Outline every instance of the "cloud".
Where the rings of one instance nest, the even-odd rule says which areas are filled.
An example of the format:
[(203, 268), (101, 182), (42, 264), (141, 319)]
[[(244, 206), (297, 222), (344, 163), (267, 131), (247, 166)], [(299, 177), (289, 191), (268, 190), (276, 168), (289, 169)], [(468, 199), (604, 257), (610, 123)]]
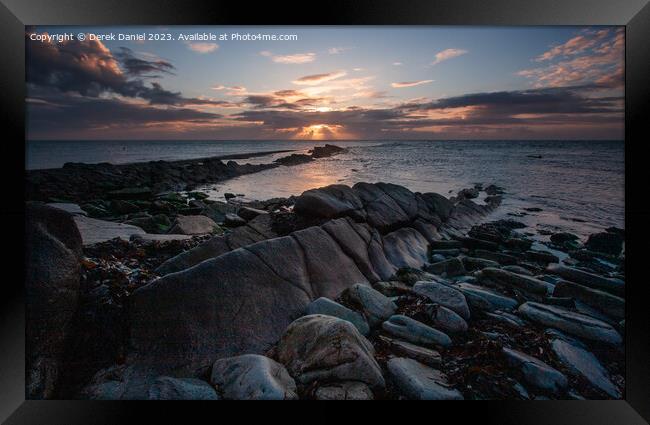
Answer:
[(589, 31), (587, 31), (570, 39), (564, 43), (557, 45), (536, 58), (535, 61), (544, 61), (553, 59), (559, 56), (570, 56), (579, 54), (595, 47), (597, 43), (608, 35), (608, 29), (603, 29), (594, 33)]
[(193, 51), (201, 54), (205, 54), (210, 53), (216, 51), (219, 47), (219, 45), (215, 43), (201, 42), (187, 42), (186, 44), (189, 49)]
[(341, 53), (348, 50), (353, 49), (350, 47), (332, 47), (328, 49), (328, 53), (332, 55), (340, 54)]
[(404, 64), (401, 62), (393, 62), (392, 65), (395, 66), (401, 66)]
[[(158, 73), (173, 74), (174, 67), (170, 62), (157, 58), (153, 60), (147, 60), (137, 57), (135, 53), (130, 49), (125, 47), (120, 47), (114, 56), (120, 62), (126, 73), (132, 76), (140, 76), (154, 78), (160, 77)], [(149, 54), (148, 56), (154, 56)]]
[(287, 55), (275, 55), (269, 51), (263, 51), (259, 53), (263, 56), (271, 58), (272, 61), (276, 63), (287, 64), (300, 64), (312, 62), (316, 59), (316, 53), (299, 53)]
[(435, 58), (431, 65), (436, 65), (442, 62), (468, 53), (468, 51), (461, 49), (450, 48), (436, 53)]
[(399, 88), (412, 87), (433, 82), (435, 80), (418, 80), (420, 81), (400, 82), (396, 82), (390, 84), (394, 88)]
[(297, 79), (293, 81), (294, 84), (301, 85), (316, 85), (324, 82), (333, 80), (342, 77), (346, 75), (346, 71), (336, 71), (332, 72), (319, 74), (308, 75)]

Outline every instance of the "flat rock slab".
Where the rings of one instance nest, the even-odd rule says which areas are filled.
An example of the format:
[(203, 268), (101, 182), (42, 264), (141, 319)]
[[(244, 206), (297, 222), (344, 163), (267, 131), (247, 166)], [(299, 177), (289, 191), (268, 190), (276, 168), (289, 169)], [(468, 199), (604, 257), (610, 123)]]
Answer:
[(410, 358), (392, 358), (387, 364), (389, 373), (391, 378), (401, 393), (410, 399), (423, 400), (463, 400), (462, 394), (448, 385), (445, 375), (440, 371), (424, 365)]
[(552, 264), (547, 267), (546, 272), (560, 276), (569, 281), (581, 284), (592, 288), (606, 291), (621, 297), (625, 297), (625, 282), (619, 279), (608, 278), (584, 271), (579, 269), (558, 264)]
[(519, 314), (532, 321), (542, 325), (558, 329), (572, 335), (594, 341), (615, 345), (622, 344), (622, 337), (613, 327), (606, 323), (594, 318), (580, 313), (576, 313), (562, 307), (546, 305), (532, 302), (528, 302), (521, 305), (518, 310)]
[(413, 359), (426, 365), (433, 366), (441, 365), (441, 356), (439, 352), (435, 350), (417, 345), (404, 341), (383, 336), (379, 336), (381, 341), (389, 345), (391, 349), (399, 355)]
[[(219, 226), (211, 218), (201, 215), (187, 215), (189, 216), (178, 215), (170, 231), (171, 233), (175, 233), (187, 235), (197, 235), (213, 233)], [(245, 225), (245, 221), (237, 216), (234, 216), (240, 219)]]
[(81, 215), (75, 215), (74, 220), (81, 235), (84, 247), (116, 238), (124, 239), (128, 241), (132, 237), (140, 238), (148, 240), (168, 241), (169, 240), (183, 240), (192, 237), (187, 235), (169, 234), (160, 235), (156, 234), (148, 234), (141, 228), (136, 226), (91, 218)]
[(403, 315), (395, 315), (390, 317), (387, 321), (382, 324), (382, 329), (392, 335), (399, 338), (404, 339), (412, 343), (420, 345), (430, 346), (434, 345), (447, 346), (451, 346), (451, 340), (448, 335), (442, 332), (424, 324), (416, 320)]
[(535, 294), (544, 295), (552, 293), (553, 285), (549, 283), (532, 277), (510, 272), (502, 269), (489, 267), (483, 269), (481, 272), (482, 275), (497, 282), (498, 283), (513, 287)]
[(49, 203), (45, 205), (65, 211), (73, 215), (80, 215), (87, 216), (87, 212), (81, 209), (79, 205), (72, 203)]
[(224, 399), (237, 400), (288, 400), (297, 399), (296, 384), (283, 365), (265, 356), (252, 354), (244, 355), (216, 360), (213, 366), (211, 380)]
[(508, 297), (490, 289), (469, 283), (461, 283), (454, 285), (469, 298), (471, 304), (471, 298), (478, 297), (485, 300), (487, 306), (489, 306), (489, 311), (500, 310), (513, 310), (517, 308), (519, 304), (515, 299)]
[(206, 382), (195, 378), (183, 378), (159, 377), (149, 389), (148, 394), (149, 400), (220, 400), (214, 388)]
[(350, 322), (357, 328), (362, 335), (367, 336), (370, 330), (369, 326), (365, 318), (360, 314), (336, 302), (324, 297), (321, 297), (309, 304), (306, 309), (306, 314), (308, 315), (319, 314), (333, 316)]
[(521, 352), (504, 347), (502, 351), (510, 364), (520, 369), (527, 382), (539, 388), (557, 394), (569, 385), (567, 378), (560, 372), (538, 359)]
[(375, 398), (370, 388), (365, 383), (350, 381), (348, 382), (333, 383), (317, 387), (314, 395), (315, 399), (320, 400), (371, 400)]
[(458, 333), (466, 332), (468, 328), (467, 322), (459, 315), (449, 308), (436, 304), (431, 304), (426, 307), (426, 312), (432, 322), (433, 326), (445, 332)]
[(607, 292), (571, 282), (562, 280), (556, 285), (553, 295), (559, 297), (570, 297), (581, 301), (589, 306), (598, 310), (615, 319), (621, 320), (625, 318), (625, 300)]
[(454, 311), (467, 321), (470, 317), (470, 311), (465, 297), (462, 292), (457, 289), (445, 284), (437, 282), (417, 282), (413, 287), (413, 291), (428, 298), (433, 302), (444, 306)]

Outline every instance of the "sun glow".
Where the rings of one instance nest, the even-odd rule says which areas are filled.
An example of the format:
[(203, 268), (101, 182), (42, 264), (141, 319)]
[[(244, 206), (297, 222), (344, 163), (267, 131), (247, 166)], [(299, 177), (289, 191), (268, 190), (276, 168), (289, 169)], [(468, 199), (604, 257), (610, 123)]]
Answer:
[(324, 140), (329, 139), (334, 139), (342, 137), (342, 132), (343, 126), (339, 125), (331, 124), (313, 124), (313, 125), (302, 127), (300, 131), (296, 134), (295, 138), (298, 139)]

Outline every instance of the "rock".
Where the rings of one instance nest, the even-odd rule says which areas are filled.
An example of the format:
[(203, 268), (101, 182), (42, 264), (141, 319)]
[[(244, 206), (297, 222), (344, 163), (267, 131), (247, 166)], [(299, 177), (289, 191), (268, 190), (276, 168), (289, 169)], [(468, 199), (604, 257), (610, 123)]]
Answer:
[(526, 381), (540, 389), (548, 391), (552, 393), (557, 394), (568, 386), (568, 381), (565, 375), (538, 359), (515, 350), (504, 347), (502, 351), (511, 365), (520, 369)]
[[(517, 265), (509, 265), (502, 267), (502, 269), (516, 274), (527, 276), (535, 276), (532, 272), (525, 268), (521, 266)], [(553, 283), (548, 281), (547, 281), (549, 283)]]
[(187, 215), (189, 216), (178, 215), (169, 233), (175, 234), (196, 235), (213, 233), (215, 230), (219, 229), (218, 225), (211, 219), (205, 216), (199, 215)]
[(374, 396), (370, 388), (365, 383), (350, 381), (346, 382), (333, 383), (321, 386), (317, 388), (314, 394), (315, 399), (320, 400), (373, 400)]
[(25, 258), (25, 287), (26, 317), (25, 340), (26, 357), (25, 372), (26, 398), (31, 399), (46, 399), (54, 397), (57, 390), (56, 386), (61, 373), (60, 367), (66, 339), (69, 335), (71, 321), (77, 308), (80, 280), (80, 258), (82, 251), (82, 240), (72, 215), (60, 209), (31, 203), (26, 203), (25, 244), (27, 248)]
[(561, 307), (544, 305), (532, 302), (526, 302), (519, 307), (518, 313), (528, 319), (539, 324), (561, 330), (577, 337), (608, 344), (617, 345), (622, 343), (622, 339), (620, 335), (613, 327), (606, 323), (586, 315), (570, 311)]
[(460, 241), (454, 240), (438, 240), (440, 241), (435, 241), (430, 243), (430, 246), (432, 250), (441, 250), (458, 249), (462, 248), (462, 244)]
[(463, 263), (459, 258), (451, 258), (446, 260), (428, 265), (424, 267), (424, 271), (438, 275), (447, 276), (457, 276), (462, 275), (466, 273)]
[(382, 324), (382, 329), (395, 337), (401, 338), (415, 344), (429, 346), (434, 345), (447, 346), (451, 346), (451, 339), (445, 334), (418, 321), (403, 315), (395, 315), (390, 317), (387, 321)]
[(526, 326), (526, 322), (517, 316), (506, 312), (498, 311), (493, 312), (484, 312), (484, 315), (490, 318), (507, 325), (515, 327), (521, 327)]
[(47, 206), (65, 211), (73, 215), (82, 215), (86, 216), (87, 212), (82, 209), (79, 205), (72, 203), (48, 203)]
[[(466, 297), (474, 308), (472, 300), (475, 297), (479, 297), (485, 301), (489, 307), (487, 309), (488, 311), (503, 310), (515, 310), (519, 304), (515, 299), (508, 297), (490, 289), (469, 283), (459, 283), (454, 286), (459, 289)], [(481, 302), (477, 307), (484, 306)], [(480, 309), (485, 311), (485, 307)]]
[(168, 232), (172, 224), (168, 216), (164, 214), (158, 214), (154, 216), (137, 218), (131, 219), (124, 223), (142, 228), (146, 232), (154, 234), (160, 234)]
[(577, 341), (563, 337), (556, 337), (551, 342), (551, 348), (559, 360), (574, 374), (582, 376), (594, 386), (605, 393), (609, 396), (616, 399), (620, 399), (622, 395), (616, 386), (612, 383), (606, 370), (592, 353), (588, 351), (584, 345)]
[(372, 287), (387, 297), (393, 297), (402, 295), (407, 294), (412, 292), (411, 288), (405, 284), (399, 281), (391, 281), (387, 282), (377, 282)]
[(259, 215), (265, 214), (269, 214), (268, 213), (267, 211), (249, 207), (242, 207), (237, 211), (237, 215), (243, 219), (247, 221), (251, 220)]
[(332, 156), (336, 154), (342, 153), (347, 151), (347, 149), (334, 145), (327, 144), (324, 146), (316, 146), (310, 151), (312, 158), (323, 158)]
[(488, 260), (495, 261), (503, 265), (512, 265), (517, 263), (518, 258), (512, 255), (500, 252), (496, 252), (480, 249), (475, 249), (474, 252), (474, 257), (480, 258)]
[(399, 268), (409, 267), (414, 268), (421, 268), (427, 261), (428, 242), (425, 237), (416, 230), (412, 228), (401, 228), (386, 235), (383, 239), (383, 246), (386, 257), (393, 265)]
[(408, 267), (397, 269), (397, 271), (394, 276), (400, 281), (412, 286), (419, 281), (436, 281), (436, 276), (421, 270)]
[(432, 366), (438, 366), (441, 362), (441, 357), (439, 352), (430, 348), (423, 347), (404, 341), (380, 335), (379, 340), (388, 345), (392, 351), (401, 356), (407, 357), (416, 360), (421, 363)]
[(579, 240), (578, 236), (574, 234), (566, 232), (559, 232), (561, 233), (556, 233), (551, 235), (550, 238), (551, 242), (557, 245), (563, 246), (565, 243), (570, 242), (574, 242)]
[(497, 243), (491, 241), (479, 239), (472, 237), (463, 237), (459, 239), (465, 247), (470, 249), (477, 250), (479, 249), (489, 251), (498, 251), (499, 247)]
[(382, 233), (386, 233), (396, 229), (414, 220), (418, 213), (418, 203), (415, 195), (407, 189), (400, 186), (390, 184), (382, 183), (373, 184), (360, 182), (354, 185), (353, 190), (362, 201), (367, 215), (367, 220), (370, 225), (376, 228)]
[(477, 198), (479, 194), (479, 190), (476, 188), (465, 188), (467, 189), (463, 189), (458, 192), (458, 197), (461, 198), (472, 199)]
[(468, 257), (463, 257), (462, 262), (466, 270), (471, 271), (479, 270), (488, 267), (499, 267), (499, 263), (495, 261), (480, 258)]
[(235, 214), (229, 213), (227, 213), (224, 218), (224, 225), (225, 225), (232, 228), (246, 225), (246, 220), (239, 216)]
[(441, 261), (445, 261), (446, 257), (440, 254), (434, 254), (432, 255), (431, 256), (431, 261), (432, 263), (436, 263)]
[(115, 199), (110, 202), (111, 209), (114, 213), (119, 214), (128, 214), (135, 213), (140, 211), (140, 207), (134, 203), (128, 201), (117, 199)]
[(220, 359), (214, 363), (211, 375), (211, 382), (224, 399), (237, 400), (288, 400), (297, 399), (296, 384), (283, 365), (265, 356), (253, 354), (245, 354), (239, 356)]
[(468, 320), (470, 316), (470, 311), (464, 295), (457, 289), (447, 285), (437, 282), (417, 282), (413, 287), (414, 292), (426, 297), (433, 302), (439, 304), (448, 308), (460, 315), (463, 319)]
[(229, 192), (225, 192), (227, 193), (224, 193), (224, 198), (227, 200), (235, 198), (237, 196), (234, 194)]
[(78, 215), (73, 217), (78, 231), (81, 235), (84, 246), (92, 245), (98, 243), (107, 241), (116, 238), (120, 238), (128, 241), (134, 235), (145, 235), (146, 233), (142, 228), (132, 225), (96, 219)]
[(299, 318), (289, 326), (277, 345), (277, 358), (301, 384), (307, 384), (314, 381), (358, 381), (366, 384), (373, 388), (383, 388), (385, 384), (380, 368), (374, 358), (374, 349), (371, 343), (361, 335), (351, 323), (334, 317), (321, 315), (312, 315)]
[(366, 317), (371, 327), (374, 327), (393, 315), (397, 307), (390, 299), (374, 289), (368, 286), (360, 284), (355, 284), (345, 292), (352, 302), (358, 305)]
[(148, 394), (149, 400), (220, 400), (214, 388), (204, 381), (193, 378), (183, 378), (159, 377), (149, 389)]
[(529, 251), (524, 252), (524, 256), (528, 259), (542, 264), (555, 263), (559, 263), (559, 258), (555, 255), (549, 252), (532, 250), (527, 250)]
[(620, 320), (624, 319), (625, 315), (625, 300), (600, 290), (594, 289), (574, 283), (562, 280), (555, 287), (553, 295), (560, 297), (570, 297), (581, 301), (593, 308), (598, 310), (615, 319)]
[(131, 188), (126, 188), (107, 192), (107, 197), (111, 199), (132, 200), (139, 200), (150, 199), (152, 196), (152, 192), (150, 188), (146, 187), (135, 187)]
[(291, 155), (284, 157), (279, 158), (275, 160), (275, 162), (283, 165), (288, 166), (298, 165), (310, 162), (314, 159), (310, 155), (302, 154), (291, 154)]
[(585, 245), (590, 250), (616, 256), (620, 254), (622, 250), (624, 240), (624, 236), (619, 233), (603, 232), (590, 235)]
[(482, 275), (501, 284), (513, 287), (535, 294), (545, 295), (552, 293), (553, 285), (541, 280), (535, 278), (514, 273), (502, 269), (492, 268), (486, 268), (480, 271)]
[(308, 315), (321, 314), (336, 317), (350, 322), (357, 328), (362, 335), (367, 336), (370, 330), (369, 326), (365, 318), (360, 314), (347, 308), (340, 304), (325, 297), (321, 297), (309, 304), (306, 309), (306, 314)]
[(387, 365), (390, 376), (400, 392), (410, 399), (423, 400), (463, 400), (462, 394), (456, 390), (450, 387), (444, 374), (437, 370), (424, 365), (410, 358), (393, 358), (388, 361)]
[(546, 269), (547, 273), (558, 275), (569, 281), (584, 285), (596, 289), (600, 289), (618, 296), (625, 297), (625, 282), (619, 279), (607, 278), (591, 273), (579, 269), (558, 264), (551, 264)]
[(431, 304), (426, 307), (426, 312), (434, 326), (446, 332), (455, 333), (459, 333), (466, 332), (468, 328), (467, 322), (455, 312), (443, 306), (436, 304)]
[(427, 206), (430, 213), (435, 214), (443, 221), (447, 221), (451, 216), (454, 206), (452, 202), (448, 199), (440, 194), (434, 193), (424, 193), (419, 196), (423, 202)]
[(350, 187), (343, 185), (332, 185), (322, 188), (309, 190), (302, 193), (296, 200), (294, 207), (294, 213), (308, 217), (335, 218), (345, 216), (349, 216), (353, 218), (364, 219), (365, 215), (362, 201)]

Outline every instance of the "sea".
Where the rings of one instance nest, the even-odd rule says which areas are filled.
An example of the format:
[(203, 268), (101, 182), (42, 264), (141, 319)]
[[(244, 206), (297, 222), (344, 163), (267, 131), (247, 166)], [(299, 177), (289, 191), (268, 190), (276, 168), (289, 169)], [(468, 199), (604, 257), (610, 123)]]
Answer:
[[(511, 218), (526, 224), (526, 231), (543, 241), (547, 232), (568, 231), (584, 237), (612, 226), (624, 228), (625, 201), (624, 196), (624, 141), (534, 141), (530, 140), (368, 141), (297, 141), (291, 140), (255, 141), (28, 141), (26, 148), (26, 169), (61, 168), (65, 162), (99, 163), (108, 162), (116, 164), (160, 160), (174, 160), (293, 149), (297, 153), (306, 153), (309, 149), (329, 143), (348, 148), (346, 153), (300, 165), (287, 167), (283, 166), (236, 178), (201, 188), (213, 199), (224, 200), (223, 193), (232, 192), (252, 201), (297, 195), (308, 189), (334, 184), (352, 185), (357, 182), (388, 182), (402, 185), (413, 191), (439, 193), (448, 197), (456, 194), (459, 190), (479, 184), (496, 184), (505, 190), (504, 203), (489, 219)], [(271, 162), (289, 153), (278, 153), (237, 161), (255, 164)]]

